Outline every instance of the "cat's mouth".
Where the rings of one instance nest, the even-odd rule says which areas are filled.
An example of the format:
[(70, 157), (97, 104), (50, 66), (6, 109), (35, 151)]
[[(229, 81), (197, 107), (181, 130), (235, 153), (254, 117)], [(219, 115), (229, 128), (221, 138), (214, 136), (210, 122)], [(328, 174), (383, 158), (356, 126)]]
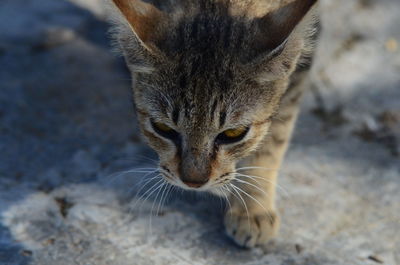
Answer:
[(184, 181), (180, 178), (175, 176), (167, 167), (161, 165), (160, 172), (167, 182), (175, 186), (177, 186), (183, 189), (188, 190), (204, 191), (213, 192), (214, 190), (218, 190), (228, 185), (231, 181), (235, 179), (234, 173), (228, 172), (215, 179), (211, 179), (196, 181)]

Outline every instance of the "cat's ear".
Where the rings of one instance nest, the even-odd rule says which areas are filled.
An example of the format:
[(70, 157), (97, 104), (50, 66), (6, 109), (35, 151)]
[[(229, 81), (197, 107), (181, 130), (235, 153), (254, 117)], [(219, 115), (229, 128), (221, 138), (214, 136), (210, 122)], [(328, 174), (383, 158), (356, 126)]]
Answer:
[(264, 37), (264, 41), (263, 45), (268, 49), (273, 50), (278, 47), (286, 41), (294, 30), (299, 24), (307, 14), (317, 1), (318, 0), (297, 0), (290, 3), (258, 19), (257, 23), (261, 30), (261, 31), (265, 33)]
[(266, 70), (270, 72), (270, 77), (264, 76), (264, 79), (273, 78), (278, 78), (294, 69), (296, 61), (301, 49), (304, 49), (305, 42), (312, 34), (312, 29), (315, 24), (315, 15), (309, 13), (315, 13), (315, 6), (318, 0), (296, 0), (262, 17), (258, 18), (255, 22), (258, 29), (258, 35), (255, 40), (254, 44), (255, 58), (253, 58), (253, 64), (260, 64), (261, 67), (266, 67)]
[(142, 45), (142, 46), (153, 53), (157, 49), (155, 43), (160, 37), (161, 28), (167, 20), (165, 13), (160, 10), (151, 4), (144, 2), (140, 0), (111, 0), (115, 5), (123, 16), (138, 40)]

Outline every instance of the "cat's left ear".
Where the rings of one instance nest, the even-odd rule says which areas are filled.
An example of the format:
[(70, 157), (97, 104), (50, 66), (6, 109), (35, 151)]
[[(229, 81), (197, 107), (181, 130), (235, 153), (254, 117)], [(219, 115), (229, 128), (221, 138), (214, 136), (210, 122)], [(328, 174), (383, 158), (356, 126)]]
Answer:
[(262, 81), (270, 81), (281, 78), (289, 74), (294, 70), (300, 55), (304, 49), (309, 49), (306, 45), (311, 45), (311, 41), (307, 43), (313, 33), (313, 28), (315, 25), (315, 13), (317, 0), (295, 0), (289, 4), (269, 13), (263, 17), (256, 19), (255, 23), (258, 33), (254, 42), (254, 56), (250, 63), (255, 71), (258, 67), (262, 73)]
[(168, 20), (166, 14), (157, 8), (153, 5), (140, 0), (111, 0), (114, 4), (119, 10), (128, 24), (135, 36), (143, 48), (153, 53), (156, 52), (157, 48), (155, 44), (160, 38), (161, 32), (163, 32), (162, 28), (164, 27)]

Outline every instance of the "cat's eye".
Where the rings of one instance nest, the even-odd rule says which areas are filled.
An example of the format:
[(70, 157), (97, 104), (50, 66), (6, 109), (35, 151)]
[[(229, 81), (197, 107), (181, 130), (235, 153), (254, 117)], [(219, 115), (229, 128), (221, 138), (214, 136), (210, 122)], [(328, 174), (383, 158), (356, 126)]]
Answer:
[(166, 138), (174, 140), (178, 138), (179, 137), (179, 133), (167, 125), (163, 123), (151, 121), (152, 126), (155, 132), (161, 136), (165, 137)]
[(239, 141), (243, 139), (249, 130), (249, 128), (247, 127), (237, 127), (239, 128), (230, 129), (226, 130), (218, 135), (216, 139), (217, 142), (221, 144), (225, 144), (234, 143)]
[(165, 132), (167, 133), (172, 131), (173, 129), (168, 126), (168, 125), (161, 123), (157, 122), (153, 122), (153, 127), (160, 131)]

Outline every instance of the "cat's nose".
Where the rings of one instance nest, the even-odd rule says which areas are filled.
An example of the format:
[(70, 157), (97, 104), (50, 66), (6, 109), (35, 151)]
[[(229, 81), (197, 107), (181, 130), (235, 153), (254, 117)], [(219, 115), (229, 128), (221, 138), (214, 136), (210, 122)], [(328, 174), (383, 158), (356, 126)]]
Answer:
[(182, 160), (179, 166), (179, 177), (183, 183), (187, 186), (191, 188), (199, 188), (205, 185), (209, 181), (211, 173), (211, 164), (205, 155), (200, 157), (196, 156), (189, 152), (187, 152), (182, 156)]
[(208, 179), (199, 181), (187, 180), (183, 178), (182, 177), (182, 182), (189, 187), (194, 188), (199, 188), (205, 185), (208, 181)]

